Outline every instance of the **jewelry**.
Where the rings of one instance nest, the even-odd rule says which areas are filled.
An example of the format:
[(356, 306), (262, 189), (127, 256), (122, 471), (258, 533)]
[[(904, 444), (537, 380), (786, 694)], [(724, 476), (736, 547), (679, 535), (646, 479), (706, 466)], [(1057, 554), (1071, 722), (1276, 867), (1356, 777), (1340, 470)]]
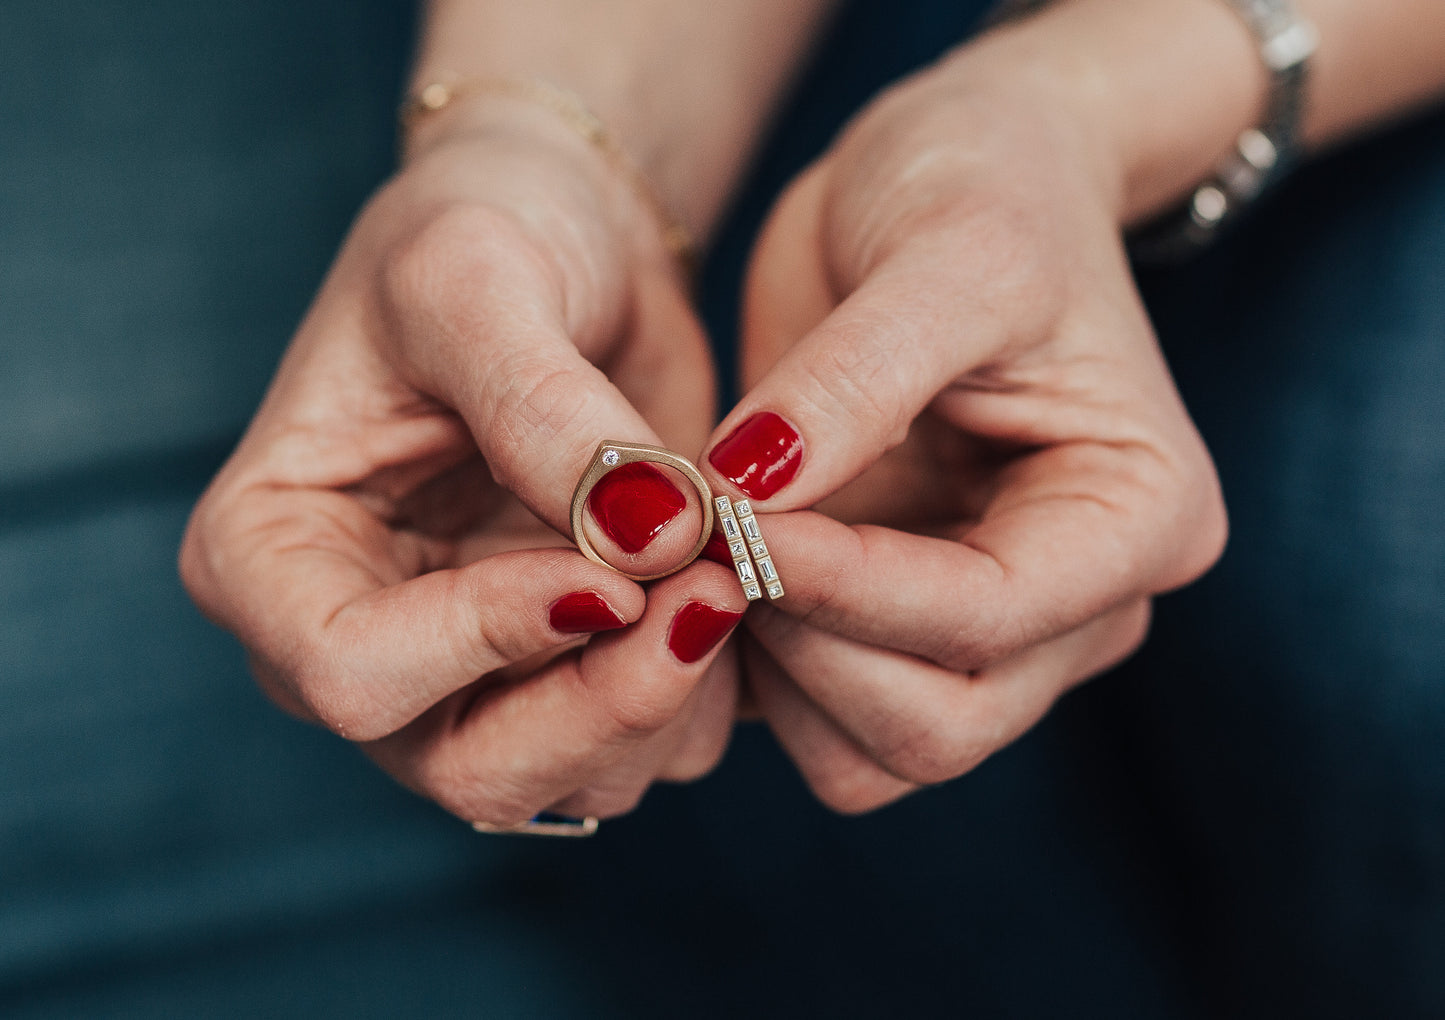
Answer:
[(746, 598), (750, 602), (760, 599), (764, 590), (771, 601), (783, 597), (783, 587), (770, 554), (762, 538), (759, 526), (749, 501), (745, 499), (732, 504), (727, 496), (717, 496), (714, 501), (722, 534), (727, 543)]
[[(650, 581), (675, 573), (692, 562), (705, 547), (713, 526), (713, 504), (710, 486), (695, 465), (684, 457), (660, 447), (606, 440), (600, 443), (592, 460), (580, 479), (572, 497), (570, 518), (573, 537), (579, 549), (587, 558), (612, 569), (633, 581)], [(601, 557), (588, 539), (584, 525), (584, 513), (591, 490), (602, 477), (613, 469), (636, 462), (648, 462), (671, 468), (682, 474), (697, 491), (703, 518), (700, 533), (690, 552), (676, 565), (665, 571), (644, 575), (634, 574), (621, 570)]]
[[(1291, 0), (1223, 0), (1255, 37), (1260, 58), (1270, 76), (1264, 122), (1241, 133), (1232, 149), (1219, 161), (1211, 177), (1195, 188), (1181, 207), (1134, 233), (1129, 239), (1130, 255), (1145, 262), (1177, 262), (1211, 243), (1225, 223), (1283, 177), (1297, 157), (1296, 137), (1303, 112), (1309, 65), (1320, 41), (1316, 27), (1297, 12)], [(987, 23), (997, 24), (1037, 12), (1052, 0), (1001, 0)]]
[(616, 135), (575, 93), (543, 79), (502, 77), (485, 77), (455, 82), (441, 80), (430, 82), (405, 98), (397, 113), (404, 138), (419, 120), (446, 108), (462, 97), (490, 95), (510, 97), (546, 108), (600, 153), (622, 177), (659, 225), (664, 246), (677, 261), (685, 277), (690, 280), (696, 267), (696, 248), (689, 229), (670, 212), (652, 181), (628, 153)]
[(1319, 43), (1316, 27), (1297, 13), (1289, 0), (1224, 0), (1255, 36), (1261, 61), (1271, 75), (1264, 123), (1241, 132), (1233, 149), (1216, 164), (1214, 175), (1196, 188), (1181, 209), (1137, 233), (1129, 243), (1133, 257), (1154, 262), (1176, 261), (1211, 243), (1222, 225), (1282, 177), (1297, 157), (1296, 137), (1303, 111), (1309, 63)]
[(470, 824), (477, 833), (575, 838), (582, 838), (594, 835), (599, 828), (599, 820), (593, 816), (577, 819), (543, 811), (528, 821), (510, 826), (500, 826), (478, 821)]

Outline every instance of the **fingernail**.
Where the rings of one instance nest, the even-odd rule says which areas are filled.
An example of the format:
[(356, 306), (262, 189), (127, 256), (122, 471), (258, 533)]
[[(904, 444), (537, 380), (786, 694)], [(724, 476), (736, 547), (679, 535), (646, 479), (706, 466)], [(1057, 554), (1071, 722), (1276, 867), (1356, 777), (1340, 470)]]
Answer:
[(588, 506), (599, 527), (626, 553), (637, 553), (646, 547), (666, 525), (686, 507), (686, 496), (657, 467), (644, 461), (622, 466), (602, 476), (588, 496)]
[(771, 497), (791, 481), (801, 465), (803, 446), (800, 435), (786, 420), (773, 412), (761, 412), (747, 419), (713, 449), (708, 458), (712, 466), (751, 498), (762, 500)]
[(700, 554), (700, 556), (731, 568), (734, 562), (726, 539), (719, 533), (714, 530)]
[(583, 591), (564, 595), (553, 603), (549, 612), (549, 622), (554, 629), (563, 633), (590, 633), (627, 627), (627, 622), (618, 615), (599, 594), (591, 591)]
[(668, 637), (668, 647), (677, 658), (684, 663), (693, 663), (701, 659), (729, 633), (741, 617), (743, 613), (721, 610), (702, 602), (689, 602), (682, 607), (674, 618)]

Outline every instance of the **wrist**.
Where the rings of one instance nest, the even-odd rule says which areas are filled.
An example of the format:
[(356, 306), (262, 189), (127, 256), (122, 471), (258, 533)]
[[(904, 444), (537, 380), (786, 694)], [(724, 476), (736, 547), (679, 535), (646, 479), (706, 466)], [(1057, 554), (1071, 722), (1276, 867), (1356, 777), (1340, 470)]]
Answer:
[(517, 258), (529, 260), (553, 283), (567, 315), (566, 329), (580, 340), (587, 330), (612, 328), (640, 267), (650, 264), (668, 272), (670, 257), (663, 248), (659, 230), (634, 194), (587, 142), (546, 110), (510, 96), (472, 96), (416, 125), (408, 140), (403, 168), (380, 196), (379, 214), (395, 223), (392, 232), (395, 243), (409, 245), (418, 231), (458, 214), (468, 221), (477, 213), (496, 220), (499, 242), (511, 246)]
[(628, 157), (652, 183), (662, 203), (699, 243), (706, 241), (759, 136), (769, 112), (833, 0), (738, 0), (701, 6), (668, 0), (627, 0), (604, 4), (581, 4), (551, 0), (430, 0), (412, 88), (434, 81), (496, 77), (547, 81), (579, 98), (606, 126)]
[(1232, 148), (1241, 132), (1261, 121), (1269, 81), (1250, 31), (1223, 0), (1066, 0), (1026, 21), (997, 30), (975, 44), (1002, 68), (1035, 84), (1043, 100), (1062, 109), (1083, 133), (1118, 223), (1124, 227), (1140, 224), (1178, 202), (1210, 174), (1220, 157)]
[[(525, 112), (551, 122), (547, 125), (531, 121), (533, 130), (549, 125), (556, 142), (556, 130), (563, 127), (571, 136), (572, 154), (563, 161), (575, 162), (579, 173), (602, 170), (611, 185), (624, 184), (630, 191), (630, 202), (622, 204), (639, 208), (653, 229), (642, 233), (658, 235), (661, 245), (685, 276), (691, 276), (696, 254), (690, 230), (674, 215), (647, 172), (635, 162), (612, 130), (576, 95), (548, 81), (535, 78), (489, 77), (452, 82), (443, 80), (426, 84), (411, 94), (401, 108), (401, 138), (404, 157), (409, 159), (445, 138), (447, 132), (475, 130), (500, 116), (510, 103), (519, 117)], [(583, 141), (590, 150), (584, 154), (576, 146)]]

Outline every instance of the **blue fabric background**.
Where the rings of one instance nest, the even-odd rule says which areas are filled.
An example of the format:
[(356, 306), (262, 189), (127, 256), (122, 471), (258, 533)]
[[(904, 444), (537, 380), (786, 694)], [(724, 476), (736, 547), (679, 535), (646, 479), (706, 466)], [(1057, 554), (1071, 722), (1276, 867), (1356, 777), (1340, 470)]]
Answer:
[[(1445, 420), (1445, 119), (1429, 117), (1306, 169), (1241, 231), (1195, 264), (1142, 279), (1184, 393), (1220, 463), (1235, 532), (1223, 564), (1200, 585), (1162, 602), (1153, 639), (1133, 664), (1074, 695), (1028, 737), (966, 778), (863, 819), (840, 819), (815, 806), (763, 731), (745, 727), (719, 773), (690, 788), (664, 788), (585, 845), (488, 840), (395, 787), (342, 741), (285, 719), (253, 690), (240, 649), (190, 608), (174, 576), (174, 553), (189, 506), (237, 436), (356, 208), (392, 165), (392, 115), (411, 35), (411, 6), (382, 0), (127, 5), (12, 0), (0, 38), (0, 1012), (8, 1017), (283, 1016), (943, 1016), (1445, 1016)], [(966, 35), (980, 5), (853, 3), (783, 123), (712, 257), (701, 295), (726, 361), (742, 255), (770, 195), (876, 87)]]

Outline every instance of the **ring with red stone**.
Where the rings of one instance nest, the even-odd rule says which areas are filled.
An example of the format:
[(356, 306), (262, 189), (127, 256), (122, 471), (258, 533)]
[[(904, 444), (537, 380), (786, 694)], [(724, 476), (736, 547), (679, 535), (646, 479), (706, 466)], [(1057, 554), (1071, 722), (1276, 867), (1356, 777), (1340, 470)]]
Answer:
[[(713, 528), (713, 506), (710, 486), (696, 466), (689, 460), (673, 452), (657, 446), (606, 440), (600, 443), (592, 460), (580, 478), (572, 498), (570, 520), (574, 540), (584, 556), (617, 572), (634, 581), (650, 581), (675, 573), (695, 560), (706, 545)], [(620, 467), (639, 462), (651, 463), (677, 471), (697, 490), (703, 519), (700, 533), (689, 553), (677, 564), (665, 571), (651, 574), (635, 574), (622, 570), (606, 560), (598, 553), (588, 537), (584, 525), (584, 513), (591, 490), (606, 474)]]

